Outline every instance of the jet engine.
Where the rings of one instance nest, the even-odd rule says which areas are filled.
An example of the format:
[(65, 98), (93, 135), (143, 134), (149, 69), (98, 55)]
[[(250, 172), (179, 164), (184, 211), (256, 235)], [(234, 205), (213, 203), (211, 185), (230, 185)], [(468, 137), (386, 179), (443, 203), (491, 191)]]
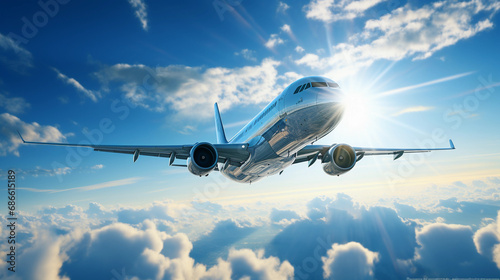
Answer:
[(346, 144), (337, 144), (329, 149), (326, 155), (323, 156), (323, 168), (326, 173), (333, 176), (336, 175), (340, 175), (352, 169), (356, 162), (356, 154), (354, 149), (350, 146)]
[(218, 155), (217, 151), (213, 145), (209, 143), (205, 142), (197, 143), (192, 147), (190, 152), (190, 156), (187, 160), (187, 165), (188, 169), (192, 174), (200, 176), (207, 175), (214, 170), (217, 164), (218, 159)]

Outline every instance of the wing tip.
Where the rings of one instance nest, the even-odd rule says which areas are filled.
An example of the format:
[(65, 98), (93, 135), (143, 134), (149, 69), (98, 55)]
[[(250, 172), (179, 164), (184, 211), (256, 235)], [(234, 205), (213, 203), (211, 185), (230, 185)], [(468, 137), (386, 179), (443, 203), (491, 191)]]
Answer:
[(21, 139), (23, 143), (27, 143), (26, 142), (23, 138), (20, 132), (18, 131), (20, 130), (16, 130)]
[(215, 125), (216, 130), (216, 134), (217, 142), (220, 144), (228, 143), (223, 126), (222, 120), (220, 114), (220, 113), (217, 102), (215, 102), (214, 105)]
[(450, 147), (451, 149), (455, 149), (455, 146), (452, 140), (453, 139), (449, 139)]

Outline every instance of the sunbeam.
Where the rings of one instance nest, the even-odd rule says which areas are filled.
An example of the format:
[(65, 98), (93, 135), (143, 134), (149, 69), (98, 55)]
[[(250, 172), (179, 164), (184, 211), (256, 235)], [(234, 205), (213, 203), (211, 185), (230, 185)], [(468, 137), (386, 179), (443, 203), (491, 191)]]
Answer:
[(383, 92), (378, 94), (377, 97), (383, 97), (396, 94), (400, 94), (408, 91), (423, 87), (441, 83), (461, 78), (472, 74), (476, 72), (474, 71), (470, 71), (472, 72), (467, 72), (450, 76), (418, 84), (399, 88)]

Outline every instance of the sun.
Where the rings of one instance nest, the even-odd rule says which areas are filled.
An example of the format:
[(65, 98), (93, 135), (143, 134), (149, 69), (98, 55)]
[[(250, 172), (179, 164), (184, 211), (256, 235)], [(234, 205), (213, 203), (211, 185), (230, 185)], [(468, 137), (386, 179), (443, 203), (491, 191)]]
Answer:
[(364, 124), (368, 123), (370, 114), (369, 113), (370, 107), (366, 99), (362, 94), (355, 92), (347, 92), (345, 99), (345, 111), (344, 122), (355, 128), (363, 128)]
[(345, 94), (345, 111), (343, 121), (350, 131), (356, 131), (357, 133), (371, 131), (375, 128), (377, 123), (376, 121), (379, 117), (381, 113), (380, 108), (375, 100), (366, 94), (361, 91), (346, 91)]

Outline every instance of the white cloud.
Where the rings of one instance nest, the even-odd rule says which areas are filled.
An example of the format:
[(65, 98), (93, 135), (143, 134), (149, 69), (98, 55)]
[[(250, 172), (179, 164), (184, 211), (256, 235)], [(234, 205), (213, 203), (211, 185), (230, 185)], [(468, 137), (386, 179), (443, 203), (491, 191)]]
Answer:
[(25, 170), (21, 169), (16, 171), (17, 174), (22, 175), (26, 175), (35, 177), (42, 176), (50, 176), (65, 175), (71, 173), (72, 169), (69, 167), (61, 167), (50, 169), (42, 168), (37, 166), (35, 169)]
[(244, 57), (246, 59), (250, 61), (257, 61), (257, 60), (255, 56), (255, 51), (247, 49), (244, 49), (239, 52), (236, 52), (235, 55), (240, 55)]
[(233, 279), (276, 279), (278, 280), (293, 279), (294, 269), (288, 261), (283, 261), (281, 264), (279, 259), (275, 257), (264, 258), (264, 251), (260, 250), (256, 254), (253, 250), (245, 249), (237, 250), (233, 249), (229, 251), (228, 261), (231, 266)]
[(290, 7), (287, 3), (283, 2), (280, 1), (278, 6), (277, 11), (279, 13), (285, 13)]
[(272, 49), (276, 46), (284, 43), (283, 39), (282, 39), (277, 35), (279, 34), (271, 34), (270, 38), (268, 40), (265, 44), (266, 47), (270, 49)]
[[(323, 262), (322, 257), (328, 256), (327, 251), (331, 249), (334, 243), (343, 244), (355, 241), (371, 251), (380, 254), (380, 262), (373, 264), (373, 271), (375, 278), (381, 279), (383, 275), (377, 275), (377, 266), (380, 266), (386, 275), (393, 275), (397, 278), (403, 278), (409, 276), (396, 264), (398, 259), (408, 259), (413, 257), (417, 244), (415, 238), (415, 224), (402, 220), (393, 209), (382, 207), (372, 207), (368, 209), (356, 203), (348, 196), (340, 193), (336, 198), (324, 197), (317, 197), (307, 203), (307, 219), (296, 221), (285, 228), (277, 234), (266, 248), (267, 252), (282, 259), (286, 259), (295, 267), (295, 274), (304, 279), (320, 279), (323, 275), (322, 266)], [(338, 275), (349, 271), (337, 271)]]
[(22, 279), (46, 280), (70, 280), (70, 278), (63, 276), (59, 276), (59, 272), (66, 257), (60, 254), (60, 251), (66, 238), (58, 238), (51, 233), (43, 230), (38, 232), (37, 241), (43, 240), (43, 242), (36, 242), (23, 251), (23, 259), (30, 263), (30, 269), (17, 269), (16, 271)]
[(483, 274), (491, 274), (494, 268), (493, 263), (479, 254), (473, 240), (473, 232), (469, 226), (436, 223), (424, 226), (417, 234), (417, 239), (421, 247), (416, 250), (416, 254), (413, 261), (417, 266), (426, 271), (432, 271), (432, 275), (449, 275), (449, 277), (472, 277), (478, 273), (471, 271), (472, 267), (483, 271)]
[(25, 98), (19, 97), (8, 97), (5, 95), (0, 93), (0, 107), (5, 109), (7, 112), (16, 114), (19, 113), (24, 113), (26, 109), (30, 108), (30, 104), (26, 102)]
[[(470, 226), (441, 224), (431, 224), (424, 227), (418, 232), (417, 239), (419, 243), (422, 247), (417, 251), (416, 259), (422, 264), (431, 269), (440, 269), (444, 263), (452, 261), (455, 262), (455, 258), (446, 260), (447, 259), (441, 259), (445, 256), (449, 256), (452, 252), (461, 258), (468, 257), (467, 254), (471, 249), (475, 250), (472, 238), (473, 233)], [(456, 250), (452, 250), (451, 246), (455, 246), (456, 244), (460, 244), (460, 249)], [(461, 252), (458, 255), (457, 252)]]
[(298, 53), (302, 53), (306, 50), (300, 46), (297, 46), (295, 49), (296, 52)]
[(43, 214), (56, 214), (61, 215), (67, 218), (82, 218), (83, 210), (82, 208), (71, 204), (59, 208), (57, 207), (49, 206), (38, 211), (38, 213)]
[(288, 24), (284, 24), (280, 29), (285, 32), (291, 35), (292, 33), (293, 35), (291, 28)]
[(144, 0), (128, 0), (128, 1), (133, 8), (136, 16), (139, 20), (143, 29), (147, 31), (149, 27), (148, 25), (148, 21), (147, 8)]
[[(31, 53), (27, 50), (20, 46), (15, 41), (8, 37), (0, 33), (0, 61), (6, 64), (13, 69), (19, 72), (24, 73), (27, 68), (33, 67), (33, 58)], [(1, 52), (5, 52), (8, 56), (3, 56)]]
[(236, 68), (225, 68), (221, 67), (209, 68), (193, 67), (178, 65), (152, 68), (142, 65), (117, 64), (112, 66), (103, 68), (97, 75), (106, 89), (110, 82), (122, 82), (120, 89), (131, 102), (136, 105), (152, 111), (162, 112), (168, 108), (174, 113), (175, 117), (193, 121), (205, 120), (213, 116), (213, 104), (217, 101), (222, 112), (238, 105), (246, 105), (259, 104), (270, 101), (276, 96), (298, 76), (292, 73), (278, 74), (277, 68), (281, 63), (271, 59), (264, 59), (259, 65)]
[(493, 259), (497, 267), (500, 269), (500, 244), (496, 244), (493, 248)]
[(274, 208), (272, 208), (270, 215), (270, 220), (275, 223), (278, 223), (284, 220), (292, 221), (293, 220), (298, 220), (301, 218), (300, 217), (295, 211), (289, 210), (281, 210)]
[(13, 51), (18, 54), (26, 57), (27, 58), (31, 59), (31, 53), (17, 44), (16, 42), (7, 36), (4, 36), (4, 35), (0, 33), (0, 46), (3, 50), (8, 51)]
[[(31, 176), (35, 177), (44, 176), (53, 176), (66, 175), (76, 170), (82, 170), (86, 171), (91, 170), (96, 170), (104, 168), (104, 165), (98, 164), (90, 167), (82, 167), (78, 168), (66, 166), (57, 167), (49, 168), (45, 168), (38, 166), (34, 168), (30, 169), (22, 169), (20, 168), (16, 169), (16, 173), (20, 176)], [(59, 192), (63, 190), (49, 189), (23, 188), (26, 190), (34, 192)], [(68, 134), (64, 135), (68, 137)], [(65, 190), (74, 189), (72, 188), (68, 189)]]
[(304, 6), (304, 10), (306, 13), (306, 17), (309, 18), (326, 22), (331, 22), (341, 20), (346, 20), (353, 19), (357, 17), (363, 16), (364, 12), (370, 8), (386, 0), (365, 0), (351, 1), (343, 0), (345, 1), (323, 0), (312, 0), (308, 5)]
[[(417, 9), (412, 9), (409, 5), (397, 9), (379, 19), (366, 21), (364, 37), (372, 37), (375, 32), (383, 32), (383, 36), (377, 38), (375, 50), (380, 57), (394, 60), (411, 55), (416, 54), (416, 59), (421, 59), (429, 57), (435, 52), (447, 46), (453, 45), (460, 40), (474, 36), (475, 34), (493, 26), (489, 18), (484, 18), (484, 15), (474, 20), (475, 15), (486, 12), (486, 16), (490, 16), (500, 8), (499, 3), (490, 3), (483, 1), (473, 1), (465, 2), (445, 1), (437, 5), (433, 5), (429, 4)], [(397, 48), (390, 48), (391, 45), (397, 45)], [(387, 50), (382, 50), (383, 46)]]
[(480, 229), (474, 234), (474, 243), (479, 254), (486, 256), (489, 259), (495, 260), (495, 261), (500, 269), (500, 259), (493, 259), (499, 257), (498, 252), (494, 254), (495, 246), (500, 243), (500, 239), (499, 235), (497, 231), (497, 223), (493, 223)]
[[(355, 74), (359, 69), (369, 66), (376, 60), (390, 60), (395, 61), (407, 58), (418, 59), (424, 59), (429, 57), (434, 53), (461, 40), (469, 38), (493, 26), (490, 19), (500, 8), (500, 4), (496, 1), (479, 0), (458, 2), (449, 0), (445, 0), (438, 5), (430, 4), (415, 8), (408, 4), (394, 10), (380, 18), (367, 21), (362, 33), (349, 37), (349, 41), (332, 46), (332, 56), (322, 59), (320, 64), (318, 59), (312, 61), (309, 53), (295, 63), (304, 64), (312, 68), (330, 71), (325, 75), (337, 77), (344, 77)], [(324, 8), (333, 6), (333, 1), (324, 1), (318, 0), (310, 3), (308, 7), (322, 6), (316, 12), (316, 18), (325, 18), (331, 20), (332, 15), (323, 15), (319, 13), (331, 14), (330, 10)], [(352, 11), (365, 6), (360, 2), (359, 6), (351, 6)]]
[(378, 253), (370, 251), (357, 242), (350, 242), (342, 245), (336, 243), (332, 245), (332, 248), (327, 251), (327, 257), (322, 257), (324, 275), (325, 279), (373, 279), (374, 274), (373, 271), (375, 262), (377, 262), (379, 258)]
[(485, 226), (478, 230), (474, 235), (474, 244), (476, 248), (478, 253), (495, 262), (496, 266), (500, 269), (500, 210), (499, 212), (496, 221)]
[(168, 221), (174, 221), (173, 212), (170, 208), (171, 208), (168, 203), (155, 202), (151, 205), (146, 207), (138, 208), (126, 208), (120, 209), (116, 212), (118, 221), (129, 224), (138, 224), (142, 223), (145, 219), (158, 219)]
[(345, 6), (346, 10), (355, 12), (360, 13), (361, 13), (378, 4), (387, 0), (359, 0), (357, 1), (345, 1), (349, 3)]
[(82, 93), (89, 98), (94, 102), (97, 102), (98, 98), (102, 97), (101, 96), (100, 92), (96, 91), (89, 90), (82, 86), (78, 81), (63, 74), (58, 70), (58, 69), (54, 68), (52, 69), (57, 73), (57, 77), (66, 83), (72, 86), (77, 90)]
[(9, 153), (19, 156), (18, 148), (22, 141), (16, 131), (17, 130), (22, 134), (25, 140), (43, 142), (59, 142), (66, 139), (66, 138), (56, 127), (48, 125), (44, 126), (34, 122), (30, 124), (23, 121), (17, 117), (8, 113), (0, 114), (0, 134), (3, 136), (0, 140), (0, 156), (4, 156)]
[(99, 169), (103, 169), (104, 167), (104, 165), (102, 164), (97, 164), (95, 165), (90, 168), (95, 170)]
[(333, 20), (333, 14), (330, 9), (332, 8), (334, 4), (334, 0), (312, 0), (310, 3), (303, 8), (306, 13), (306, 17), (309, 18), (328, 22)]
[(301, 65), (306, 65), (312, 68), (314, 68), (321, 67), (320, 60), (319, 56), (318, 55), (309, 53), (309, 54), (304, 55), (303, 57), (295, 61), (296, 64)]

